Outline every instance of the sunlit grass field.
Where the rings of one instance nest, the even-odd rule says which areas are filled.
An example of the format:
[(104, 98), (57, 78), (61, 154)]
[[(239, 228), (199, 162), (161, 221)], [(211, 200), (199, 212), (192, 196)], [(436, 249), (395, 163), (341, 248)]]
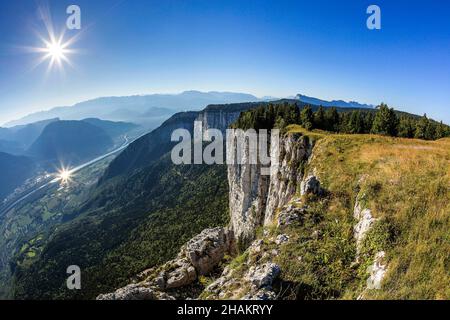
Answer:
[[(288, 230), (293, 238), (293, 244), (284, 248), (278, 260), (285, 270), (283, 279), (302, 284), (304, 291), (314, 292), (305, 298), (356, 298), (363, 289), (367, 278), (367, 267), (373, 260), (374, 252), (381, 250), (386, 251), (387, 272), (381, 290), (373, 290), (365, 294), (365, 298), (386, 299), (450, 299), (450, 138), (434, 141), (396, 138), (373, 135), (356, 135), (334, 134), (317, 131), (309, 132), (298, 126), (290, 126), (287, 130), (291, 133), (302, 133), (315, 141), (314, 154), (306, 170), (316, 173), (329, 195), (325, 198), (309, 202), (321, 222)], [(356, 256), (352, 235), (354, 205), (358, 194), (364, 194), (364, 206), (372, 211), (373, 216), (378, 219), (376, 225), (368, 235), (363, 247), (361, 263), (355, 267), (354, 261)], [(312, 228), (320, 229), (323, 240), (309, 243), (305, 236)], [(301, 262), (296, 258), (302, 256)]]

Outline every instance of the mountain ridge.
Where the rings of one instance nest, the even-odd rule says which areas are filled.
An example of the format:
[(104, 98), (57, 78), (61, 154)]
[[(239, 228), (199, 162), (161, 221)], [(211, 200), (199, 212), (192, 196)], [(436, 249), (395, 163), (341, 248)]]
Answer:
[(328, 107), (333, 107), (354, 108), (364, 108), (373, 109), (375, 105), (363, 104), (355, 101), (351, 101), (347, 102), (343, 100), (333, 100), (329, 101), (300, 94), (297, 94), (294, 98), (302, 102), (311, 104), (316, 105), (320, 105)]
[(103, 129), (84, 121), (74, 121), (62, 120), (48, 124), (41, 134), (26, 152), (27, 155), (44, 164), (44, 166), (71, 165), (77, 164), (101, 154), (113, 146), (113, 140)]
[[(64, 120), (81, 120), (84, 118), (98, 117), (106, 120), (118, 120), (131, 121), (143, 116), (147, 116), (154, 117), (160, 115), (164, 116), (171, 115), (179, 111), (194, 110), (199, 110), (209, 105), (220, 104), (226, 104), (248, 102), (259, 102), (280, 100), (283, 99), (271, 96), (265, 96), (259, 98), (251, 94), (226, 91), (212, 91), (204, 92), (196, 90), (190, 90), (175, 94), (168, 94), (160, 93), (141, 95), (119, 96), (108, 96), (91, 99), (74, 104), (71, 106), (61, 106), (42, 111), (35, 112), (16, 120), (9, 121), (3, 125), (8, 127), (25, 124), (51, 118), (58, 117)], [(347, 108), (373, 108), (373, 106), (352, 101), (348, 102), (341, 100), (328, 101), (299, 94), (295, 97), (285, 99), (297, 100), (316, 105), (331, 106)], [(97, 109), (95, 111), (89, 110), (91, 108)], [(106, 107), (110, 108), (107, 110), (102, 110)]]
[[(222, 103), (230, 103), (252, 101), (260, 101), (257, 97), (249, 94), (241, 93), (212, 91), (208, 92), (204, 92), (191, 90), (176, 94), (159, 94), (120, 96), (101, 97), (80, 102), (70, 106), (66, 106), (56, 107), (49, 110), (36, 112), (17, 120), (11, 121), (4, 125), (9, 126), (18, 125), (41, 120), (45, 118), (58, 117), (64, 120), (80, 120), (83, 118), (98, 117), (106, 120), (118, 120), (109, 118), (108, 115), (119, 111), (124, 118), (120, 119), (126, 121), (135, 120), (137, 119), (126, 119), (127, 112), (137, 112), (140, 114), (148, 114), (154, 107), (160, 113), (162, 108), (166, 108), (169, 113), (173, 114), (180, 111), (200, 109), (209, 104)], [(104, 107), (108, 107), (107, 111)]]

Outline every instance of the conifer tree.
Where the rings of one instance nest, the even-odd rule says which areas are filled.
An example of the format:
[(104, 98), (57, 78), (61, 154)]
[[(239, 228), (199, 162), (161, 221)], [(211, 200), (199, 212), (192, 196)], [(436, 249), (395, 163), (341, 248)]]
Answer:
[(395, 113), (394, 109), (388, 107), (386, 104), (382, 103), (379, 107), (374, 119), (371, 132), (375, 134), (387, 135), (392, 136), (397, 136), (398, 119)]
[(413, 121), (410, 117), (402, 116), (399, 121), (398, 134), (399, 137), (409, 138), (413, 138), (414, 137), (415, 129)]
[(340, 120), (340, 116), (336, 109), (337, 108), (332, 107), (332, 108), (327, 109), (325, 113), (325, 124), (326, 122), (325, 128), (326, 130), (335, 132), (339, 131)]
[(325, 112), (323, 107), (321, 105), (318, 110), (314, 113), (314, 127), (321, 129), (326, 129), (325, 118)]
[(416, 122), (415, 134), (414, 137), (418, 139), (426, 139), (426, 134), (429, 120), (428, 119), (426, 114), (424, 114), (424, 116), (420, 118), (420, 120)]
[(313, 121), (314, 121), (313, 117), (313, 113), (311, 107), (308, 105), (303, 108), (300, 114), (300, 120), (301, 124), (305, 129), (310, 130), (313, 128)]

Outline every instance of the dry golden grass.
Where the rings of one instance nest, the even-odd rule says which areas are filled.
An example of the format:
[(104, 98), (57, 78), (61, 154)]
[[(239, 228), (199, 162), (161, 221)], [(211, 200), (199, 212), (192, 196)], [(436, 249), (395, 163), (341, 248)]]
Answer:
[(330, 134), (322, 132), (309, 132), (299, 126), (290, 126), (288, 132), (298, 132), (312, 137), (316, 142), (313, 158), (307, 170), (315, 169), (324, 185), (332, 193), (328, 208), (329, 215), (338, 207), (345, 207), (346, 214), (351, 215), (358, 190), (367, 195), (367, 205), (375, 217), (388, 221), (393, 231), (389, 245), (385, 249), (389, 266), (382, 290), (371, 292), (370, 297), (376, 298), (411, 299), (450, 299), (450, 138), (431, 141), (387, 137), (372, 135), (358, 135)]

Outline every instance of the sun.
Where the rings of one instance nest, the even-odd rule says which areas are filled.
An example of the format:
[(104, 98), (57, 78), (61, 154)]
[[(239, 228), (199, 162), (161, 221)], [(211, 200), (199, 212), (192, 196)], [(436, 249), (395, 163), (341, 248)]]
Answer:
[(42, 39), (44, 43), (45, 47), (41, 48), (37, 48), (39, 52), (43, 53), (45, 55), (41, 59), (40, 63), (45, 62), (43, 61), (49, 60), (49, 67), (48, 65), (49, 71), (56, 64), (58, 68), (63, 69), (63, 62), (64, 62), (70, 65), (71, 64), (68, 55), (73, 51), (68, 48), (69, 44), (70, 46), (70, 41), (64, 42), (63, 36), (56, 38), (55, 36), (51, 35), (49, 40)]
[(58, 177), (63, 184), (67, 183), (71, 181), (72, 173), (70, 170), (65, 169), (61, 169), (58, 173)]
[(46, 50), (45, 50), (50, 58), (55, 60), (60, 61), (61, 59), (65, 59), (68, 58), (64, 55), (67, 53), (63, 45), (60, 44), (62, 43), (55, 41), (47, 43), (47, 45)]

